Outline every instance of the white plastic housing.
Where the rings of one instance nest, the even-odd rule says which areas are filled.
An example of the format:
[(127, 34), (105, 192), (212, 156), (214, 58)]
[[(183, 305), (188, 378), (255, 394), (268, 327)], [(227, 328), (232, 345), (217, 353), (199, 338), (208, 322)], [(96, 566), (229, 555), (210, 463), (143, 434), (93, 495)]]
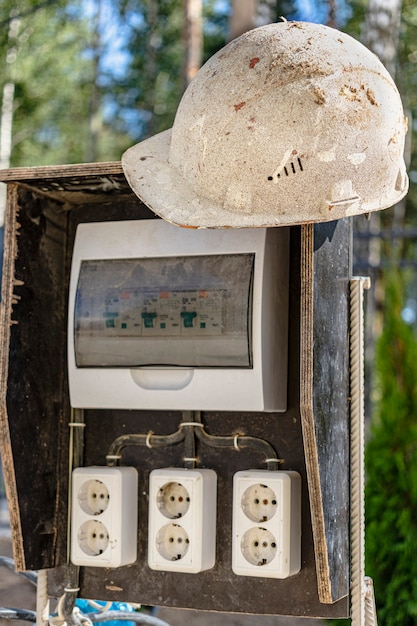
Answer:
[(217, 475), (212, 469), (201, 469), (167, 468), (152, 471), (150, 475), (149, 494), (149, 517), (148, 562), (150, 568), (156, 570), (195, 573), (210, 569), (215, 565)]
[(301, 479), (299, 473), (292, 471), (279, 471), (249, 470), (235, 473), (233, 488), (233, 520), (232, 569), (236, 575), (284, 579), (299, 572), (301, 565)]
[[(74, 247), (70, 284), (68, 334), (68, 363), (71, 406), (83, 408), (109, 408), (132, 409), (286, 411), (287, 402), (288, 265), (289, 229), (192, 230), (182, 229), (158, 219), (82, 224), (78, 225)], [(212, 286), (208, 300), (210, 323), (202, 330), (205, 323), (199, 313), (193, 313), (181, 337), (174, 336), (172, 326), (187, 322), (181, 316), (190, 311), (190, 302), (184, 305), (185, 295), (191, 291), (204, 294), (213, 273), (201, 271), (201, 277), (193, 275), (194, 285), (182, 282), (181, 271), (177, 272), (178, 285), (156, 283), (152, 295), (156, 309), (141, 303), (136, 309), (137, 321), (132, 323), (132, 310), (128, 322), (121, 322), (121, 312), (126, 305), (125, 294), (116, 292), (115, 300), (109, 304), (105, 288), (92, 299), (103, 298), (103, 309), (91, 315), (92, 329), (101, 323), (104, 328), (102, 337), (93, 329), (91, 340), (83, 336), (82, 341), (92, 353), (97, 365), (77, 365), (75, 342), (77, 307), (77, 292), (82, 263), (96, 261), (98, 273), (101, 261), (145, 260), (147, 277), (152, 274), (152, 259), (159, 268), (161, 259), (194, 258), (215, 255), (226, 256), (254, 254), (253, 279), (249, 297), (242, 298), (240, 315), (248, 320), (247, 347), (249, 362), (245, 367), (224, 365), (222, 350), (242, 349), (242, 343), (220, 332), (217, 337), (213, 334), (223, 327), (224, 315), (230, 323), (231, 312), (223, 313), (223, 323), (216, 310), (216, 301), (228, 308), (235, 279), (227, 259), (219, 288)], [(173, 353), (183, 357), (180, 363), (187, 363), (182, 354), (208, 355), (210, 366), (167, 365), (163, 356)], [(158, 316), (163, 305), (167, 322), (160, 317), (158, 329), (146, 329), (146, 316)], [(124, 352), (130, 360), (135, 353), (141, 355), (140, 366), (125, 366), (122, 361)], [(131, 280), (126, 295), (142, 288), (139, 281)], [(113, 323), (111, 316), (115, 316), (121, 329), (105, 328)], [(88, 327), (88, 310), (81, 321)], [(88, 304), (88, 294), (83, 294), (80, 301)], [(117, 351), (119, 360), (113, 364), (111, 358)], [(198, 328), (190, 328), (198, 320)], [(207, 339), (200, 338), (205, 331)], [(103, 354), (103, 364), (98, 361)], [(142, 324), (143, 332), (138, 328)]]
[(72, 476), (71, 552), (71, 562), (77, 565), (115, 568), (135, 562), (137, 555), (137, 490), (138, 478), (137, 469), (130, 467), (82, 467), (74, 470)]

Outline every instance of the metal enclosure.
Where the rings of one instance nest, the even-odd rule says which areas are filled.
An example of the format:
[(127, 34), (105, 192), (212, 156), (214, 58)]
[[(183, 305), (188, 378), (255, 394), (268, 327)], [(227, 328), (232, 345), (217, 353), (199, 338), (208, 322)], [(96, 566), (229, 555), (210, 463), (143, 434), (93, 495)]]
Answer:
[[(232, 475), (243, 469), (264, 469), (256, 450), (235, 450), (227, 453), (197, 444), (200, 467), (214, 469), (218, 475), (217, 554), (214, 568), (197, 574), (153, 571), (147, 565), (146, 555), (148, 479), (150, 470), (182, 465), (179, 448), (126, 448), (122, 463), (139, 469), (139, 508), (138, 559), (135, 564), (115, 569), (81, 567), (79, 573), (80, 597), (132, 601), (152, 605), (259, 614), (276, 614), (315, 617), (343, 617), (349, 615), (350, 564), (349, 523), (349, 329), (350, 223), (344, 221), (290, 228), (288, 407), (285, 413), (239, 412), (202, 412), (202, 421), (210, 435), (244, 434), (266, 439), (285, 461), (282, 468), (302, 474), (302, 571), (284, 580), (235, 576), (231, 567)], [(49, 594), (60, 595), (74, 569), (67, 561), (67, 545), (70, 448), (76, 443), (82, 465), (104, 465), (109, 446), (120, 434), (152, 431), (160, 435), (175, 432), (182, 417), (179, 411), (85, 409), (83, 434), (70, 432), (71, 414), (68, 393), (66, 344), (69, 276), (75, 229), (78, 223), (154, 218), (128, 187), (119, 162), (87, 165), (7, 170), (0, 175), (8, 184), (8, 204), (5, 231), (5, 252), (1, 310), (0, 409), (0, 444), (10, 511), (15, 560), (18, 569), (48, 569)]]

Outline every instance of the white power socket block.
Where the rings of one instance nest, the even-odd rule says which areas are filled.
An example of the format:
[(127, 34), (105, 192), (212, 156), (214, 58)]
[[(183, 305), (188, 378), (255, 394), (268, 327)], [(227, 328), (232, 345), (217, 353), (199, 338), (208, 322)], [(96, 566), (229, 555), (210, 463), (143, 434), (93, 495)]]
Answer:
[(149, 490), (149, 517), (148, 562), (150, 568), (156, 570), (195, 573), (210, 569), (215, 565), (217, 477), (213, 470), (205, 469), (168, 468), (154, 470), (150, 473)]
[(137, 524), (138, 474), (136, 469), (131, 467), (82, 467), (74, 470), (72, 476), (71, 552), (71, 560), (75, 565), (113, 568), (133, 563), (137, 555)]
[(232, 569), (236, 575), (283, 579), (299, 572), (301, 567), (301, 476), (296, 472), (290, 471), (249, 470), (237, 472), (234, 477), (233, 486), (233, 516)]

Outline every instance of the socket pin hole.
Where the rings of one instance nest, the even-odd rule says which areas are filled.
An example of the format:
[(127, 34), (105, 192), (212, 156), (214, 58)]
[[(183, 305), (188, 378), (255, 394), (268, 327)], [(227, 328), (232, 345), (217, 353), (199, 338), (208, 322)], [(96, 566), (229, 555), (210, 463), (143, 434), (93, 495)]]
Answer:
[(251, 564), (257, 566), (265, 565), (271, 562), (275, 557), (277, 553), (277, 546), (275, 538), (269, 530), (261, 527), (255, 527), (248, 530), (243, 536), (241, 542), (241, 549), (243, 557)]
[(186, 531), (179, 524), (169, 524), (164, 526), (158, 531), (156, 539), (156, 546), (159, 553), (164, 559), (171, 561), (175, 561), (184, 557), (188, 550), (189, 546), (189, 539)]
[(78, 494), (78, 502), (83, 511), (89, 515), (97, 516), (102, 514), (107, 508), (109, 504), (110, 496), (109, 492), (105, 484), (101, 481), (97, 479), (90, 479), (83, 483), (80, 488)]
[(255, 484), (249, 486), (243, 493), (241, 501), (242, 510), (249, 519), (257, 523), (269, 521), (275, 514), (277, 509), (277, 498), (272, 488), (264, 484)]
[(157, 505), (160, 512), (169, 519), (178, 519), (184, 516), (188, 511), (190, 504), (190, 496), (186, 488), (181, 483), (173, 482), (168, 482), (159, 488), (157, 495)]
[(109, 544), (109, 535), (107, 529), (103, 523), (97, 520), (91, 520), (84, 523), (80, 528), (78, 532), (78, 542), (81, 549), (87, 556), (99, 556), (105, 551)]

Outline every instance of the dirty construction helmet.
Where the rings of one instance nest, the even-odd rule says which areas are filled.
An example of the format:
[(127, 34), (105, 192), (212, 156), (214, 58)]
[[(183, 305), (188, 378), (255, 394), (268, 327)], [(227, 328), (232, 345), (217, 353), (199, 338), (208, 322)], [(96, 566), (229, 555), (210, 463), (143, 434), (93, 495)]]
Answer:
[(391, 77), (377, 57), (355, 39), (334, 29), (322, 25), (299, 22), (280, 22), (254, 29), (234, 40), (213, 56), (200, 70), (183, 95), (172, 128), (134, 146), (123, 155), (122, 161), (125, 174), (135, 193), (156, 213), (168, 221), (182, 226), (205, 228), (274, 226), (326, 221), (387, 208), (399, 201), (407, 193), (408, 183), (403, 156), (404, 142), (407, 125), (398, 91)]

